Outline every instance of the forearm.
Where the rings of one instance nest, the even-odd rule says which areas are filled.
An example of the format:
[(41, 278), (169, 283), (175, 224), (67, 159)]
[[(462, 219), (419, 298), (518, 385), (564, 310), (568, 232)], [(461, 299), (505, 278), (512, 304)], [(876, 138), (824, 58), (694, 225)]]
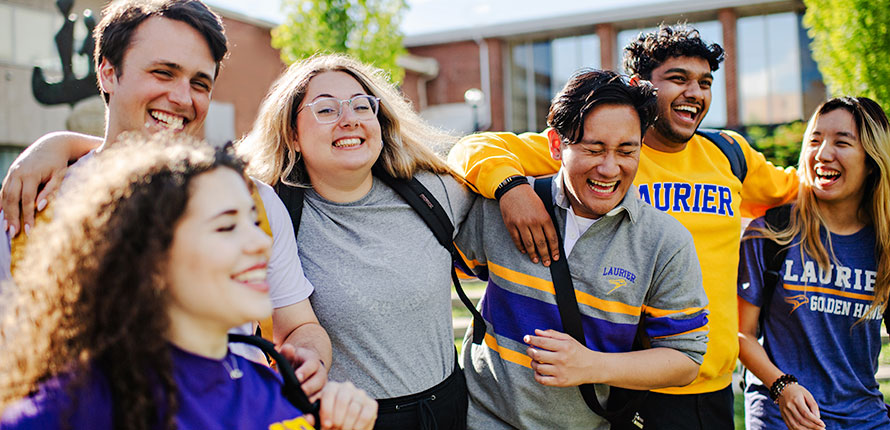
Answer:
[(321, 359), (326, 367), (329, 369), (332, 362), (332, 348), (330, 339), (326, 332), (318, 322), (306, 322), (295, 328), (281, 341), (275, 336), (275, 345), (291, 344), (295, 349), (304, 348), (314, 351)]
[(757, 340), (756, 336), (739, 332), (739, 358), (743, 365), (759, 379), (769, 388), (780, 376), (784, 374), (770, 359), (762, 345)]
[(683, 353), (674, 349), (661, 347), (622, 353), (603, 353), (591, 351), (600, 358), (592, 361), (597, 364), (590, 367), (590, 383), (601, 383), (624, 388), (639, 390), (647, 390), (686, 385), (693, 381), (698, 372), (699, 365)]
[(65, 131), (49, 133), (43, 136), (31, 145), (35, 148), (42, 147), (47, 147), (47, 150), (57, 150), (66, 155), (68, 161), (74, 161), (98, 147), (103, 143), (103, 139), (94, 136)]

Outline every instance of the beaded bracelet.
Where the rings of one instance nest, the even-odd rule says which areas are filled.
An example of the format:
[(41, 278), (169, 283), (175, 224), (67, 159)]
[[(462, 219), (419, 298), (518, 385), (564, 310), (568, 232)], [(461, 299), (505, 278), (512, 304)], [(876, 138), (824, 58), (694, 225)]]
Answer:
[(783, 374), (773, 383), (769, 390), (769, 394), (771, 399), (776, 403), (778, 403), (778, 399), (781, 394), (786, 386), (793, 383), (799, 383), (796, 377), (792, 375), (788, 374)]

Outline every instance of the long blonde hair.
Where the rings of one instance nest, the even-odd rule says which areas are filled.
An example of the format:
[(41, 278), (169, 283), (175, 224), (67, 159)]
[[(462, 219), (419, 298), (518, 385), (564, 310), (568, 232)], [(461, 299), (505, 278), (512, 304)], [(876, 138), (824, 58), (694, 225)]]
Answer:
[(375, 164), (397, 178), (408, 179), (420, 170), (441, 174), (448, 174), (462, 180), (433, 150), (447, 151), (456, 139), (424, 122), (397, 89), (387, 82), (383, 71), (361, 63), (347, 56), (337, 54), (317, 55), (291, 65), (273, 85), (261, 105), (257, 119), (251, 132), (237, 144), (238, 154), (249, 160), (248, 171), (250, 175), (270, 185), (275, 185), (280, 181), (290, 185), (305, 186), (310, 184), (303, 161), (294, 146), (298, 134), (296, 116), (311, 79), (321, 73), (332, 71), (344, 72), (355, 78), (368, 94), (380, 98), (380, 107), (377, 115), (382, 131), (383, 147), (381, 155)]
[[(853, 116), (861, 143), (866, 153), (866, 167), (869, 171), (865, 181), (864, 196), (859, 208), (860, 216), (873, 224), (876, 237), (876, 258), (877, 274), (873, 300), (868, 310), (857, 322), (861, 322), (876, 309), (885, 309), (890, 291), (890, 175), (890, 124), (885, 113), (875, 101), (865, 97), (841, 97), (828, 100), (818, 107), (810, 119), (803, 140), (803, 146), (808, 143), (814, 130), (816, 120), (822, 115), (841, 108)], [(827, 229), (825, 219), (819, 205), (806, 169), (806, 152), (802, 151), (799, 159), (798, 172), (800, 183), (796, 204), (792, 208), (788, 227), (780, 231), (762, 230), (764, 236), (784, 246), (794, 245), (791, 241), (799, 234), (803, 251), (814, 258), (821, 269), (827, 271), (834, 256), (830, 235), (827, 235), (828, 249), (820, 239), (820, 229)]]

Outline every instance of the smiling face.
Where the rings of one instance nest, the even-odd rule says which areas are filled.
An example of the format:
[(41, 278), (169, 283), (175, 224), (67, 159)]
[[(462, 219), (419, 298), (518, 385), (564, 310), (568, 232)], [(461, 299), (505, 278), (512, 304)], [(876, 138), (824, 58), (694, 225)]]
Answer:
[(861, 143), (853, 115), (845, 109), (836, 109), (820, 115), (816, 118), (811, 132), (803, 147), (807, 182), (811, 184), (815, 194), (821, 205), (836, 208), (840, 210), (856, 210), (863, 199), (866, 179), (870, 171), (866, 163), (867, 155)]
[(709, 109), (711, 98), (711, 87), (713, 78), (708, 61), (697, 57), (671, 57), (652, 71), (651, 82), (657, 89), (657, 116), (654, 126), (646, 134), (646, 144), (656, 149), (666, 152), (675, 152), (684, 148), (686, 143), (693, 135)]
[(173, 330), (192, 332), (189, 328), (204, 327), (224, 334), (228, 329), (250, 321), (260, 320), (269, 316), (272, 310), (266, 278), (266, 269), (272, 240), (257, 225), (256, 208), (242, 176), (228, 168), (218, 168), (193, 178), (190, 184), (190, 197), (184, 213), (176, 225), (167, 263), (167, 271), (170, 300), (168, 311)]
[(151, 133), (163, 130), (170, 130), (195, 135), (199, 134), (208, 110), (215, 74), (216, 65), (206, 40), (196, 29), (183, 22), (160, 17), (152, 17), (147, 19), (136, 28), (118, 69), (105, 59), (100, 63), (98, 73), (103, 91), (109, 94), (106, 139), (114, 140), (121, 132), (144, 130)]
[(594, 219), (603, 216), (619, 204), (631, 186), (638, 168), (641, 143), (640, 121), (636, 110), (626, 105), (605, 104), (597, 106), (585, 116), (583, 136), (581, 142), (568, 144), (562, 141), (552, 128), (548, 133), (552, 158), (561, 160), (564, 171), (564, 184), (574, 212), (578, 216)]
[(318, 74), (309, 81), (306, 93), (297, 116), (297, 131), (296, 148), (301, 152), (310, 180), (316, 188), (323, 183), (335, 182), (338, 176), (349, 176), (369, 185), (371, 180), (371, 168), (378, 158), (382, 150), (381, 126), (377, 118), (362, 119), (346, 104), (342, 104), (342, 114), (336, 122), (323, 124), (319, 123), (312, 111), (306, 105), (328, 96), (345, 101), (356, 96), (369, 95), (356, 79), (344, 72), (330, 71)]

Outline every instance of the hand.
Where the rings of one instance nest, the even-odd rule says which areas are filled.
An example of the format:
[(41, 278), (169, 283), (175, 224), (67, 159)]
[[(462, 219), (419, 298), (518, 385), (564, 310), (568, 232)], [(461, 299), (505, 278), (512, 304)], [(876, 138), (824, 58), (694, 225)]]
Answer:
[(321, 393), (321, 408), (320, 413), (321, 429), (344, 430), (354, 429), (359, 430), (369, 430), (373, 428), (377, 415), (378, 406), (376, 401), (368, 396), (363, 390), (356, 388), (351, 382), (328, 382)]
[[(46, 207), (49, 200), (59, 188), (66, 171), (68, 163), (68, 152), (60, 147), (64, 139), (54, 139), (49, 135), (34, 143), (18, 156), (9, 169), (3, 181), (0, 193), (0, 201), (7, 227), (11, 237), (24, 230), (29, 230), (34, 224), (35, 207), (38, 212)], [(44, 184), (42, 190), (38, 191), (40, 184)]]
[(539, 257), (543, 260), (543, 266), (549, 266), (551, 261), (560, 259), (559, 252), (558, 239), (555, 228), (543, 204), (531, 185), (519, 185), (507, 191), (498, 202), (505, 225), (515, 245), (520, 252), (528, 254), (532, 262), (539, 263)]
[(796, 383), (792, 383), (785, 386), (779, 397), (779, 408), (783, 419), (789, 430), (797, 430), (810, 429), (814, 430), (826, 428), (824, 423), (820, 418), (819, 408), (815, 400), (809, 391), (804, 387)]
[(553, 330), (541, 330), (535, 329), (536, 336), (526, 335), (522, 340), (531, 346), (525, 352), (532, 360), (531, 366), (535, 373), (535, 380), (543, 385), (564, 387), (575, 386), (591, 382), (585, 375), (589, 374), (591, 368), (595, 363), (595, 352), (587, 348), (567, 334)]
[(327, 369), (317, 353), (313, 350), (306, 348), (296, 348), (290, 344), (284, 344), (279, 351), (291, 364), (295, 370), (296, 377), (301, 384), (301, 387), (312, 402), (316, 400), (323, 394), (321, 392), (327, 381)]

